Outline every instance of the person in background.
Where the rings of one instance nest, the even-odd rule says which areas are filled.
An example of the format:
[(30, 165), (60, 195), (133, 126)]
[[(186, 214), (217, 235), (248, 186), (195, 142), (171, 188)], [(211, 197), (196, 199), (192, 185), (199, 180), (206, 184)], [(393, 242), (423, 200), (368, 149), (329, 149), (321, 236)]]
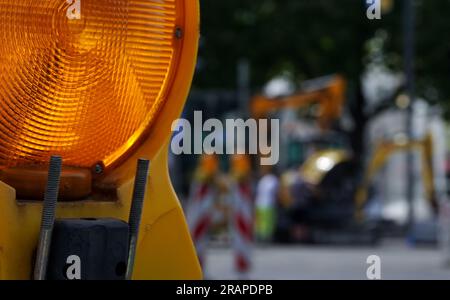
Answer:
[(276, 207), (279, 189), (279, 178), (274, 174), (272, 166), (261, 166), (261, 177), (257, 185), (255, 209), (256, 209), (255, 232), (256, 239), (261, 242), (271, 242), (275, 228), (276, 220)]

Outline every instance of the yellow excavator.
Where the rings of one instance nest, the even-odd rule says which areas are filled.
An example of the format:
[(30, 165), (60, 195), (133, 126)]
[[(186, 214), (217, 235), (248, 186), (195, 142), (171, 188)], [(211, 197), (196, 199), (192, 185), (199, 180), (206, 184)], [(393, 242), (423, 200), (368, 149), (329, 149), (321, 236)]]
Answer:
[(421, 161), (421, 175), (424, 187), (425, 197), (433, 209), (434, 213), (437, 213), (438, 205), (435, 188), (433, 165), (433, 138), (431, 134), (427, 134), (423, 139), (409, 141), (401, 139), (397, 141), (383, 141), (377, 145), (369, 162), (362, 182), (358, 188), (356, 195), (356, 217), (361, 220), (364, 216), (363, 213), (363, 209), (368, 199), (368, 192), (371, 182), (378, 172), (394, 154), (401, 152), (415, 151), (420, 153)]
[[(343, 180), (354, 181), (356, 176), (352, 172), (352, 158), (348, 150), (341, 147), (332, 147), (323, 137), (331, 129), (333, 122), (341, 116), (345, 100), (347, 83), (345, 77), (338, 75), (332, 75), (308, 81), (304, 88), (289, 96), (272, 99), (259, 95), (254, 97), (250, 103), (250, 111), (255, 118), (263, 118), (284, 109), (303, 110), (313, 111), (313, 119), (317, 120), (317, 126), (319, 130), (314, 138), (309, 137), (307, 141), (300, 140), (299, 143), (306, 143), (310, 144), (312, 139), (314, 153), (305, 155), (306, 159), (294, 159), (293, 165), (281, 170), (280, 202), (278, 223), (275, 238), (279, 242), (304, 240), (304, 236), (300, 237), (294, 232), (305, 232), (298, 225), (306, 225), (306, 227), (322, 223), (330, 223), (333, 218), (329, 213), (340, 210), (340, 206), (334, 207), (330, 206), (334, 201), (327, 199), (323, 201), (314, 201), (321, 206), (314, 205), (314, 214), (309, 208), (305, 210), (304, 203), (312, 198), (327, 198), (335, 185), (327, 184), (331, 181), (325, 178), (339, 178), (338, 187)], [(290, 137), (285, 147), (297, 142), (298, 137)], [(316, 217), (312, 220), (311, 214), (323, 216), (320, 220)], [(353, 195), (347, 192), (346, 199), (351, 199)], [(296, 155), (300, 157), (301, 151), (295, 150)], [(343, 193), (334, 193), (333, 196)], [(340, 176), (335, 176), (336, 172)]]
[(112, 10), (108, 1), (88, 0), (78, 1), (24, 1), (4, 0), (0, 5), (0, 24), (0, 198), (0, 279), (201, 279), (202, 274), (181, 207), (168, 175), (168, 147), (172, 122), (179, 117), (188, 94), (196, 63), (199, 34), (199, 0), (116, 1)]
[[(307, 213), (302, 208), (298, 211), (311, 217), (307, 222), (314, 224), (322, 222), (320, 226), (328, 222), (328, 233), (333, 232), (333, 227), (342, 228), (348, 231), (346, 242), (376, 243), (378, 239), (378, 226), (372, 222), (367, 222), (368, 217), (364, 211), (369, 200), (369, 191), (373, 180), (380, 171), (394, 154), (414, 151), (420, 154), (421, 159), (422, 181), (424, 185), (425, 196), (436, 215), (438, 208), (438, 203), (436, 198), (433, 168), (433, 136), (429, 134), (422, 139), (414, 140), (382, 141), (375, 148), (369, 159), (361, 180), (354, 177), (360, 174), (352, 169), (357, 167), (352, 162), (352, 158), (346, 150), (325, 150), (319, 151), (310, 156), (300, 168), (300, 174), (306, 197), (312, 199), (313, 207)], [(284, 178), (285, 186), (283, 194), (284, 206), (294, 206), (295, 201), (289, 191), (295, 190), (295, 181), (292, 174), (287, 173)], [(322, 234), (321, 241), (331, 241)], [(334, 213), (340, 211), (339, 215)]]
[[(329, 228), (342, 226), (346, 228), (348, 221), (357, 226), (361, 227), (364, 222), (364, 208), (369, 198), (368, 193), (372, 180), (392, 155), (399, 152), (412, 151), (421, 151), (423, 170), (422, 175), (427, 198), (434, 209), (437, 210), (433, 178), (432, 158), (433, 144), (431, 135), (427, 135), (424, 139), (414, 141), (390, 142), (384, 141), (377, 146), (369, 158), (367, 166), (363, 171), (362, 180), (358, 167), (354, 162), (351, 152), (344, 148), (340, 149), (335, 147), (323, 147), (307, 157), (305, 161), (296, 169), (285, 171), (281, 177), (280, 204), (282, 209), (288, 211), (283, 216), (285, 230), (291, 230), (297, 223), (305, 225), (305, 223), (317, 225), (327, 224)], [(261, 96), (254, 97), (251, 103), (251, 111), (255, 117), (265, 117), (272, 113), (285, 108), (299, 109), (313, 105), (318, 105), (318, 112), (316, 116), (320, 129), (327, 129), (333, 121), (340, 117), (344, 103), (346, 83), (344, 78), (340, 76), (331, 76), (321, 80), (311, 89), (278, 99), (271, 99)], [(282, 240), (289, 240), (290, 233), (284, 232)], [(286, 223), (286, 218), (292, 221)], [(309, 201), (310, 205), (304, 203)]]

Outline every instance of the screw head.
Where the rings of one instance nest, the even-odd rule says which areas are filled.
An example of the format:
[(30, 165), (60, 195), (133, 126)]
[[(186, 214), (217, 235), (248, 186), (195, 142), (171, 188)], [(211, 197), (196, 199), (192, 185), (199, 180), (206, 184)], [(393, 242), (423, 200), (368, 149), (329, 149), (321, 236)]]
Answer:
[(98, 163), (94, 166), (94, 170), (95, 174), (102, 174), (104, 169), (103, 166), (103, 164), (99, 163)]
[(175, 36), (177, 39), (181, 39), (183, 36), (183, 29), (181, 27), (177, 27), (175, 30)]

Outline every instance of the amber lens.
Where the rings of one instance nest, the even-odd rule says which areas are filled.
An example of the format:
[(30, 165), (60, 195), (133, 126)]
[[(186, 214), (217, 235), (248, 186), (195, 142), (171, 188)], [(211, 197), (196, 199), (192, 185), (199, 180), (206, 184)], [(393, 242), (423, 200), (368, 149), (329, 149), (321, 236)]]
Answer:
[(148, 130), (165, 101), (177, 63), (176, 23), (182, 15), (182, 2), (173, 0), (0, 0), (0, 167), (10, 167), (45, 164), (51, 155), (57, 154), (63, 156), (65, 164), (80, 167), (91, 167), (99, 162), (108, 167), (126, 154)]

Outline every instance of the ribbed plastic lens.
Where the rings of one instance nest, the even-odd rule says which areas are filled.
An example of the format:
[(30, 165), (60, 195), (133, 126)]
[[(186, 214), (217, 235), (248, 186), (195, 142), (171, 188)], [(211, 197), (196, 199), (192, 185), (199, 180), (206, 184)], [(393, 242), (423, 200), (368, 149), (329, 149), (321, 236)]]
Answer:
[[(50, 155), (57, 154), (62, 156), (66, 165), (90, 167), (102, 161), (107, 167), (124, 155), (148, 129), (162, 105), (176, 65), (177, 51), (174, 40), (179, 0), (0, 0), (0, 167), (25, 166), (47, 162)], [(81, 3), (79, 11), (76, 3)]]

